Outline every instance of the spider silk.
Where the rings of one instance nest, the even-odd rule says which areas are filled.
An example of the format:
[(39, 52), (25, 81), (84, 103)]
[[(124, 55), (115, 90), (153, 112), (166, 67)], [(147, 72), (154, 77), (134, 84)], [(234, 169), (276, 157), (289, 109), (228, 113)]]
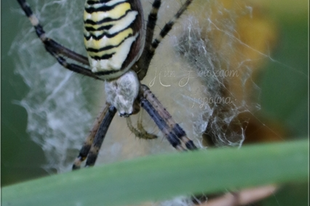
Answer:
[[(243, 18), (253, 19), (252, 6), (246, 2), (239, 1), (233, 5), (226, 1), (195, 0), (186, 12), (177, 22), (171, 31), (158, 47), (153, 58), (147, 75), (142, 82), (149, 87), (171, 114), (174, 119), (198, 145), (202, 148), (202, 138), (208, 127), (210, 135), (216, 136), (216, 144), (220, 146), (233, 146), (240, 147), (244, 139), (244, 131), (242, 125), (246, 123), (246, 119), (238, 125), (234, 121), (240, 114), (257, 110), (259, 106), (248, 91), (260, 92), (252, 78), (252, 74), (259, 63), (254, 57), (249, 57), (239, 50), (242, 46), (249, 49), (258, 60), (266, 56), (243, 39), (237, 23)], [(17, 35), (9, 53), (16, 58), (16, 72), (21, 76), (30, 90), (18, 103), (27, 111), (28, 117), (27, 131), (30, 135), (33, 141), (41, 146), (46, 156), (46, 164), (42, 166), (49, 172), (60, 172), (69, 171), (76, 156), (97, 114), (105, 102), (103, 82), (97, 81), (71, 72), (64, 69), (47, 53), (24, 14), (20, 9), (14, 11), (19, 14), (21, 31)], [(83, 40), (83, 1), (29, 0), (31, 7), (46, 31), (46, 35), (56, 40), (63, 45), (86, 56)], [(133, 158), (150, 154), (169, 152), (175, 152), (145, 112), (141, 116), (146, 130), (159, 136), (158, 140), (147, 141), (138, 139), (128, 130), (125, 119), (120, 117), (115, 117), (105, 139), (96, 164), (104, 164), (120, 160)], [(183, 1), (171, 0), (162, 2), (154, 36), (155, 38), (160, 30), (173, 16)], [(142, 0), (145, 20), (151, 8), (152, 0)], [(225, 131), (232, 123), (240, 129), (230, 133)], [(132, 120), (134, 124), (137, 118), (137, 114)], [(173, 205), (173, 203), (165, 202), (164, 205)]]

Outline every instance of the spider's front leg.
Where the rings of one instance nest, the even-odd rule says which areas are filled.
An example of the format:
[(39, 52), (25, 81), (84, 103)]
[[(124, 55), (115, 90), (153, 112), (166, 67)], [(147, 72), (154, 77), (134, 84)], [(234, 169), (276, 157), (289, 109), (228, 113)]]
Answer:
[(79, 65), (72, 63), (68, 63), (64, 57), (63, 56), (88, 66), (89, 65), (87, 57), (86, 57), (75, 52), (61, 45), (54, 40), (50, 38), (47, 37), (45, 32), (37, 17), (34, 15), (30, 7), (26, 1), (24, 0), (17, 0), (26, 15), (29, 19), (31, 23), (34, 28), (37, 35), (40, 39), (44, 45), (46, 51), (50, 53), (58, 62), (60, 64), (65, 68), (74, 72), (97, 79), (102, 79), (88, 69), (85, 68)]
[(154, 29), (156, 24), (158, 13), (158, 11), (161, 5), (161, 0), (154, 0), (152, 7), (152, 9), (149, 15), (148, 20), (146, 32), (146, 37), (145, 46), (141, 57), (137, 63), (137, 68), (141, 68), (138, 70), (136, 70), (138, 77), (140, 81), (146, 76), (149, 66), (154, 55), (156, 50), (160, 43), (171, 30), (176, 22), (186, 10), (193, 0), (186, 0), (179, 9), (172, 19), (170, 19), (168, 23), (166, 23), (162, 29), (157, 37), (153, 39)]

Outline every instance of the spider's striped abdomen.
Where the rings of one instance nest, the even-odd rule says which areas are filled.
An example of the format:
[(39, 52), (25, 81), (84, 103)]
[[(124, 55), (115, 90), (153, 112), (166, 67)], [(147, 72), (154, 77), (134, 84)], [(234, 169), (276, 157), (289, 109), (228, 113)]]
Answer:
[(87, 51), (92, 72), (102, 75), (103, 78), (108, 79), (117, 78), (127, 71), (139, 58), (143, 49), (144, 39), (143, 19), (142, 18), (142, 8), (139, 1), (121, 0), (87, 0), (85, 5), (84, 18), (84, 40)]

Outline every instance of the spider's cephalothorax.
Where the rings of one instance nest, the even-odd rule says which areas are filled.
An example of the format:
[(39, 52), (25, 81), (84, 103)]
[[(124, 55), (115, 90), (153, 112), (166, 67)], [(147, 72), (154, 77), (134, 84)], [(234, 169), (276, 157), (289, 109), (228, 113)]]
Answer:
[[(157, 14), (161, 4), (161, 0), (153, 0), (152, 9), (148, 17), (146, 26), (144, 26), (143, 13), (140, 0), (86, 0), (84, 15), (84, 42), (88, 54), (88, 58), (82, 55), (76, 53), (47, 37), (43, 28), (25, 0), (17, 0), (34, 27), (37, 35), (41, 40), (44, 45), (46, 50), (65, 68), (80, 74), (94, 78), (105, 82), (106, 98), (107, 103), (95, 122), (79, 153), (73, 165), (73, 169), (78, 169), (83, 161), (87, 158), (86, 166), (90, 166), (94, 165), (100, 148), (110, 124), (117, 110), (120, 115), (128, 117), (127, 122), (130, 130), (137, 136), (146, 139), (152, 139), (157, 137), (148, 133), (143, 129), (142, 124), (138, 122), (138, 130), (131, 126), (129, 116), (140, 109), (136, 106), (140, 105), (151, 117), (166, 138), (173, 147), (180, 151), (193, 150), (197, 149), (193, 142), (188, 138), (184, 130), (174, 121), (169, 113), (151, 91), (144, 85), (139, 83), (147, 73), (151, 61), (160, 42), (169, 32), (172, 28), (176, 20), (180, 17), (193, 0), (186, 0), (171, 20), (165, 25), (156, 38), (152, 38), (157, 19)], [(77, 64), (67, 62), (67, 58), (85, 65), (87, 68)]]
[(107, 101), (116, 107), (120, 115), (129, 116), (133, 111), (133, 103), (137, 96), (139, 89), (139, 82), (135, 73), (128, 71), (140, 57), (142, 53), (144, 45), (145, 31), (144, 26), (143, 13), (140, 1), (119, 0), (93, 1), (87, 0), (85, 4), (84, 17), (84, 42), (88, 55), (91, 71), (107, 81), (105, 86), (106, 90)]

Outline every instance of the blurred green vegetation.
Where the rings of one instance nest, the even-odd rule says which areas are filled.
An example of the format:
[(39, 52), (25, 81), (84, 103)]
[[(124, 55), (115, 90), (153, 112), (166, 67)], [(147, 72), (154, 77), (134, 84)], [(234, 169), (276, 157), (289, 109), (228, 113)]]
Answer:
[[(261, 76), (260, 86), (262, 97), (262, 113), (266, 116), (280, 122), (289, 132), (288, 136), (292, 138), (298, 138), (304, 136), (308, 136), (308, 129), (309, 125), (308, 118), (309, 113), (308, 108), (309, 103), (308, 90), (309, 73), (308, 66), (308, 50), (309, 46), (308, 37), (308, 10), (307, 1), (274, 1), (264, 1), (266, 4), (270, 3), (270, 9), (274, 9), (275, 13), (272, 16), (276, 19), (278, 28), (279, 35), (276, 50), (272, 55), (273, 61), (269, 61), (265, 68), (264, 72)], [(267, 206), (278, 205), (282, 206), (297, 205), (307, 206), (309, 194), (308, 182), (304, 183), (292, 183), (285, 185), (279, 189), (278, 193), (264, 201), (262, 205)]]
[(192, 152), (150, 156), (129, 161), (115, 163), (48, 177), (3, 188), (3, 206), (50, 205), (89, 205), (125, 205), (132, 204), (136, 205), (144, 201), (159, 201), (179, 195), (206, 193), (206, 194), (233, 189), (281, 183), (292, 181), (305, 181), (308, 176), (308, 147), (307, 140), (291, 142), (245, 146), (239, 150), (226, 148), (203, 150)]
[(296, 136), (303, 135), (307, 135), (308, 121), (307, 122), (308, 114), (307, 108), (308, 102), (308, 45), (307, 41), (308, 35), (307, 18), (296, 22), (290, 21), (282, 21), (278, 23), (279, 33), (278, 45), (272, 57), (274, 60), (268, 62), (261, 78), (260, 87), (262, 91), (262, 111), (264, 114), (276, 119), (288, 127), (292, 135)]

